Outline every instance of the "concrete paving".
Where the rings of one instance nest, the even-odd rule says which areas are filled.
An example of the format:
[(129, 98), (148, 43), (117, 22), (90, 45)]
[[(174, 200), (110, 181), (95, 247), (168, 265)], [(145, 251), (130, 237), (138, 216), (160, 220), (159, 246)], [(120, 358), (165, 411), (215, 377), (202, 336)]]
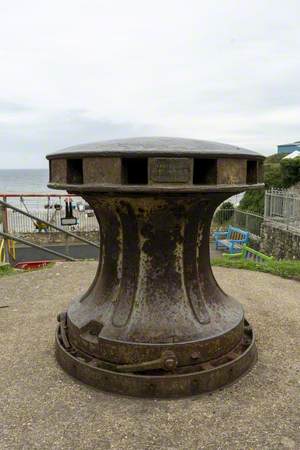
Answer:
[(215, 276), (223, 289), (235, 295), (243, 304), (248, 318), (256, 331), (259, 360), (251, 372), (231, 386), (208, 395), (178, 400), (146, 400), (119, 396), (97, 391), (73, 379), (58, 366), (54, 357), (54, 333), (57, 313), (65, 309), (73, 296), (85, 290), (91, 281), (96, 269), (96, 262), (59, 263), (50, 269), (0, 278), (1, 295), (0, 306), (9, 306), (0, 310), (0, 397), (1, 407), (0, 430), (0, 449), (39, 449), (68, 450), (111, 449), (216, 450), (235, 450), (300, 449), (299, 410), (299, 347), (300, 285), (297, 281), (286, 280), (266, 274), (231, 269), (215, 268)]

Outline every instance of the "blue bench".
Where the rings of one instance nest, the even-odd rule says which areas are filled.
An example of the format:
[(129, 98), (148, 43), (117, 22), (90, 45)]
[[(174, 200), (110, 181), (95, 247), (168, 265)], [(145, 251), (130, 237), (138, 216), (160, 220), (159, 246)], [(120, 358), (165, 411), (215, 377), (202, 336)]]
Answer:
[(241, 252), (243, 245), (248, 243), (250, 234), (248, 231), (241, 230), (240, 228), (229, 226), (226, 232), (218, 231), (213, 234), (215, 240), (216, 246), (216, 250), (225, 249), (229, 250), (229, 253), (232, 254), (239, 252)]

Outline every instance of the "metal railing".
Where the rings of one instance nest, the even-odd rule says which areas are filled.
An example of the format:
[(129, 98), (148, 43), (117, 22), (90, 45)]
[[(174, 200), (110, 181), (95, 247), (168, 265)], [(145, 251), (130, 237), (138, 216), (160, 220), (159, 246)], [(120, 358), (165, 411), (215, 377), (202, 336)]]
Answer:
[[(0, 264), (2, 264), (8, 262), (7, 259), (6, 249), (5, 244), (5, 238), (4, 238), (0, 240)], [(14, 260), (16, 259), (16, 252), (15, 241), (8, 239), (7, 242), (7, 248), (9, 256)]]
[(291, 190), (283, 189), (271, 189), (265, 193), (265, 206), (264, 217), (265, 221), (279, 227), (300, 233), (300, 194)]
[[(22, 213), (29, 213), (33, 215), (42, 222), (47, 222), (60, 227), (62, 219), (66, 217), (66, 204), (65, 200), (72, 201), (72, 214), (76, 221), (76, 225), (67, 225), (63, 227), (68, 231), (81, 232), (99, 231), (99, 226), (97, 220), (93, 211), (85, 201), (80, 197), (68, 195), (52, 194), (47, 195), (43, 194), (0, 194), (0, 199), (8, 201), (19, 210), (9, 210), (7, 214), (7, 220), (9, 232), (19, 235), (26, 233), (32, 233), (45, 231), (44, 227), (38, 227), (40, 221), (32, 219), (30, 216)], [(54, 233), (58, 231), (55, 227), (48, 227), (46, 232)]]
[(230, 225), (238, 227), (246, 231), (249, 231), (253, 237), (261, 237), (261, 227), (264, 220), (264, 217), (256, 213), (251, 212), (238, 209), (239, 208), (231, 209), (224, 209), (223, 210), (221, 206), (216, 212), (213, 219), (212, 226), (213, 229), (219, 228), (222, 229), (226, 229)]
[[(79, 241), (97, 248), (100, 249), (100, 245), (61, 227), (52, 222), (30, 213), (27, 207), (23, 210), (7, 202), (7, 198), (10, 195), (2, 195), (2, 201), (0, 198), (0, 208), (2, 212), (2, 223), (0, 231), (0, 235), (3, 239), (0, 249), (0, 256), (3, 261), (9, 262), (16, 258), (15, 249), (15, 242), (18, 242), (34, 248), (38, 249), (67, 260), (74, 261), (75, 258), (44, 246), (30, 241), (14, 234), (13, 235), (9, 227), (9, 211), (12, 211), (31, 220), (35, 226), (40, 230), (54, 230), (62, 233), (68, 237), (69, 236)], [(66, 208), (66, 213), (70, 215), (70, 206)]]

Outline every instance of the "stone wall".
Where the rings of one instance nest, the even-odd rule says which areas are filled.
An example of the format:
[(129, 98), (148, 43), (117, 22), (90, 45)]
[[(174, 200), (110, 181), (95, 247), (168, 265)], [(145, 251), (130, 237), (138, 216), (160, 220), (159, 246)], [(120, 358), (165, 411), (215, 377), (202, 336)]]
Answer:
[[(78, 240), (61, 232), (54, 232), (46, 233), (42, 232), (36, 233), (23, 233), (19, 234), (19, 236), (32, 242), (38, 244), (42, 245), (55, 244), (65, 244), (66, 242), (70, 244), (76, 243), (79, 244), (82, 242)], [(78, 236), (82, 237), (89, 240), (93, 242), (99, 243), (99, 231), (94, 231), (84, 232), (74, 231), (73, 233)]]
[(290, 231), (279, 225), (275, 225), (268, 223), (264, 222), (262, 226), (262, 230), (261, 251), (268, 255), (273, 256), (277, 259), (300, 259), (300, 229), (298, 234), (293, 231)]

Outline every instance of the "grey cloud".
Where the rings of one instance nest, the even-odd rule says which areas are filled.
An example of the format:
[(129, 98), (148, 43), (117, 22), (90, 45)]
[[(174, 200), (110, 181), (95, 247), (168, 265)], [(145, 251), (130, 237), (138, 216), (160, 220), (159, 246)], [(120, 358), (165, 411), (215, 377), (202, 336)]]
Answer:
[(284, 77), (279, 78), (270, 74), (270, 79), (259, 83), (251, 81), (250, 77), (246, 80), (242, 80), (238, 83), (233, 83), (228, 80), (224, 82), (212, 87), (209, 85), (194, 86), (181, 92), (176, 93), (176, 97), (170, 97), (165, 99), (164, 107), (167, 110), (171, 107), (175, 108), (188, 115), (198, 113), (215, 113), (226, 112), (230, 113), (235, 111), (241, 114), (247, 114), (255, 112), (260, 113), (264, 110), (274, 110), (274, 108), (300, 106), (300, 91), (299, 87), (300, 71), (300, 66), (299, 70), (287, 71)]
[(281, 0), (241, 2), (235, 0), (202, 2), (191, 0), (187, 9), (185, 2), (170, 0), (151, 2), (151, 8), (145, 8), (140, 1), (89, 2), (89, 8), (85, 8), (82, 2), (73, 2), (71, 10), (67, 2), (55, 1), (43, 3), (29, 0), (23, 4), (8, 1), (0, 16), (0, 53), (3, 64), (0, 73), (0, 150), (2, 167), (41, 167), (45, 164), (44, 155), (66, 146), (96, 140), (143, 135), (169, 135), (215, 140), (236, 144), (267, 153), (276, 152), (276, 144), (300, 139), (300, 128), (297, 115), (300, 110), (300, 65), (299, 0), (291, 0), (285, 5)]
[(34, 167), (38, 168), (47, 166), (45, 158), (46, 154), (68, 146), (86, 142), (139, 135), (148, 135), (159, 134), (160, 128), (154, 125), (140, 124), (135, 124), (128, 122), (119, 123), (106, 119), (97, 120), (87, 117), (85, 110), (75, 110), (73, 111), (63, 111), (58, 114), (44, 115), (38, 119), (25, 125), (21, 123), (6, 125), (0, 124), (0, 153), (5, 155), (5, 166), (11, 168)]
[(3, 100), (0, 99), (0, 114), (15, 113), (22, 112), (26, 112), (31, 110), (31, 107), (25, 104), (11, 102)]

